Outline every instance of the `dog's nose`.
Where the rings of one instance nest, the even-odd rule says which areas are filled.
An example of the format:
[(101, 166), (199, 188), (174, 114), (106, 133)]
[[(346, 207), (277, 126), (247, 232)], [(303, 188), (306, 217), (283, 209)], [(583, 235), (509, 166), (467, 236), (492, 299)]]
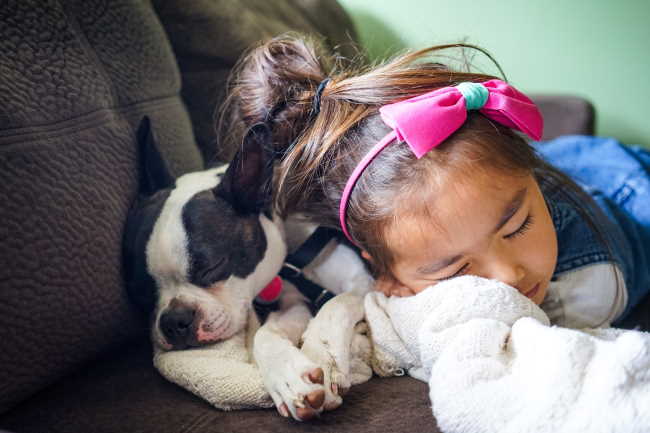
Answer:
[(187, 307), (178, 307), (176, 308), (170, 309), (161, 315), (160, 322), (160, 327), (163, 334), (172, 345), (176, 346), (185, 344), (188, 336), (192, 333), (191, 329), (195, 316), (195, 310)]

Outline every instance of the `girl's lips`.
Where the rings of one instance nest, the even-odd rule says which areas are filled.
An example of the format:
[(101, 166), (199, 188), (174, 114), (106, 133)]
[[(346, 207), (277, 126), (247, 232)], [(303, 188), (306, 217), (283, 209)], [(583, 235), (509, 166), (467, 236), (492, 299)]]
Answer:
[(525, 296), (532, 299), (537, 293), (538, 292), (540, 287), (540, 283), (538, 283), (529, 291), (523, 294)]

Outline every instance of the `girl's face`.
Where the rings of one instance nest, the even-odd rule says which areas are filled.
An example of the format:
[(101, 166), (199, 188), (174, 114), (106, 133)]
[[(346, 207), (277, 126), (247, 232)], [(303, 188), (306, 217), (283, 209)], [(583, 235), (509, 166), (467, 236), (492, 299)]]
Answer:
[[(392, 270), (394, 278), (379, 280), (378, 289), (394, 295), (412, 295), (438, 282), (455, 276), (470, 274), (502, 281), (514, 287), (537, 304), (543, 301), (557, 261), (557, 239), (551, 217), (537, 182), (532, 175), (520, 176), (505, 175), (493, 170), (466, 177), (451, 176), (442, 188), (425, 187), (416, 197), (407, 198), (402, 212), (387, 231), (387, 239), (395, 259)], [(427, 201), (432, 204), (429, 209), (426, 205)], [(412, 209), (428, 210), (423, 212)]]

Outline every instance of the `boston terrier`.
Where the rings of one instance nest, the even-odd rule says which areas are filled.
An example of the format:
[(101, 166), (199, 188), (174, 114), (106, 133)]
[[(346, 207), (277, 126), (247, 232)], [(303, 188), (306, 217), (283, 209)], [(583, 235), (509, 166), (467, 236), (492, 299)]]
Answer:
[(127, 290), (134, 303), (151, 316), (151, 340), (160, 350), (180, 350), (226, 340), (245, 328), (255, 297), (281, 274), (297, 284), (326, 289), (314, 301), (322, 303), (326, 292), (341, 293), (323, 305), (314, 318), (304, 296), (289, 282), (285, 281), (278, 311), (272, 312), (254, 336), (252, 356), (259, 368), (265, 385), (281, 415), (299, 420), (306, 420), (339, 406), (344, 393), (350, 386), (368, 380), (372, 374), (369, 364), (370, 343), (364, 329), (362, 296), (371, 289), (373, 282), (358, 254), (333, 238), (301, 268), (284, 263), (288, 253), (295, 253), (304, 244), (311, 244), (317, 228), (296, 216), (283, 221), (272, 212), (273, 159), (266, 150), (270, 135), (264, 124), (253, 127), (246, 136), (238, 153), (230, 164), (186, 174), (176, 179), (171, 176), (159, 151), (150, 121), (144, 118), (138, 132), (140, 176), (140, 194), (128, 214), (124, 236), (124, 268)]

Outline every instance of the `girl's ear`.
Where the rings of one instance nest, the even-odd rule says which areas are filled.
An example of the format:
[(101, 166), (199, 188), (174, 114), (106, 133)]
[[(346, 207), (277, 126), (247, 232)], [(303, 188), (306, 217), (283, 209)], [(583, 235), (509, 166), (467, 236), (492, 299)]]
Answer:
[(250, 129), (244, 139), (241, 147), (231, 162), (219, 185), (213, 190), (213, 194), (229, 202), (238, 213), (243, 214), (258, 213), (267, 206), (271, 198), (271, 187), (273, 171), (273, 159), (268, 149), (272, 149), (270, 129), (264, 124), (257, 124)]
[(361, 256), (367, 261), (371, 263), (373, 262), (373, 260), (369, 253), (365, 250), (362, 250), (361, 252)]
[(174, 186), (175, 181), (159, 151), (157, 141), (150, 120), (148, 116), (143, 116), (137, 132), (138, 146), (139, 184), (141, 193), (148, 196), (159, 190)]

